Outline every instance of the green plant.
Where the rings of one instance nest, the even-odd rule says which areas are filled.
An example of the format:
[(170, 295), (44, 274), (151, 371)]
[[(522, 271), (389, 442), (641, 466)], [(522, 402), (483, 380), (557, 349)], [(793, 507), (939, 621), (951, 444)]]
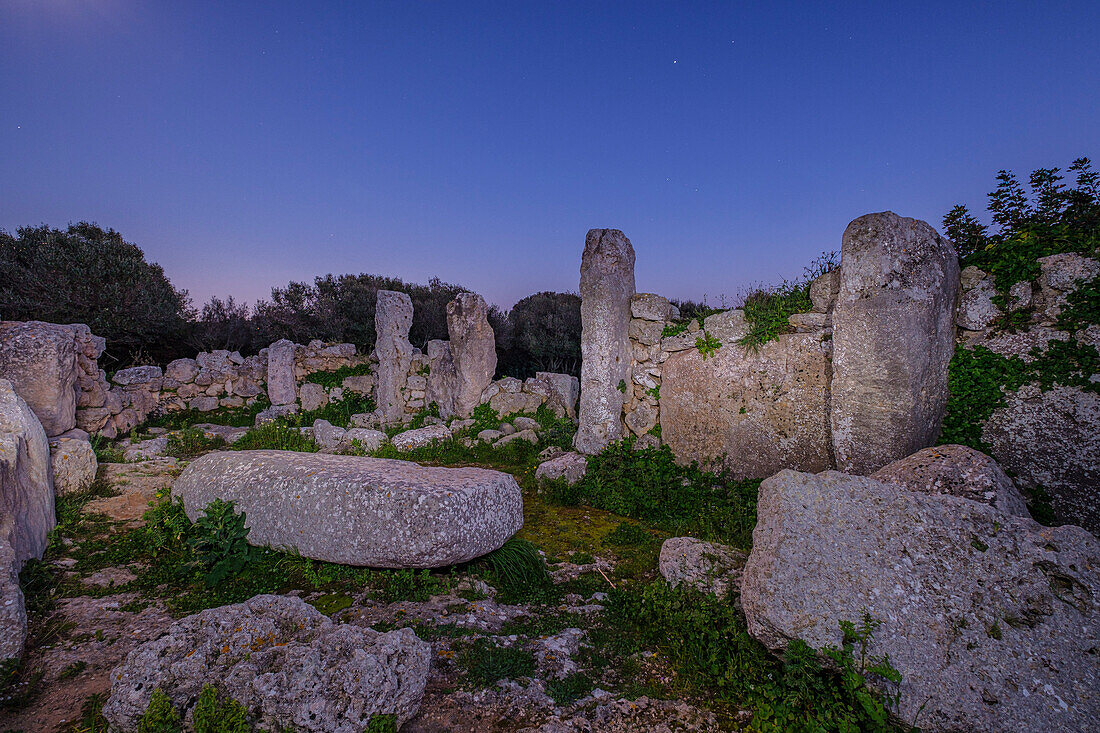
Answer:
[(236, 513), (233, 503), (216, 499), (206, 506), (204, 515), (195, 520), (188, 542), (195, 551), (195, 566), (205, 574), (206, 587), (213, 587), (229, 576), (239, 573), (253, 557), (253, 552), (247, 541), (248, 530), (245, 526), (245, 513)]
[(625, 394), (627, 389), (627, 385), (625, 380), (621, 379), (616, 388), (620, 392)]
[(395, 714), (373, 714), (371, 717), (367, 727), (365, 733), (397, 733), (397, 726)]
[(650, 395), (655, 401), (659, 402), (660, 398), (660, 385), (656, 385), (655, 387), (647, 389), (646, 393)]
[(477, 564), (488, 572), (494, 583), (510, 599), (522, 599), (549, 586), (550, 578), (545, 562), (535, 546), (529, 541), (513, 537), (507, 540), (504, 545), (480, 559)]
[(604, 537), (604, 544), (618, 546), (633, 546), (647, 543), (653, 541), (653, 537), (649, 532), (639, 525), (623, 521), (618, 524), (613, 530)]
[(87, 665), (85, 661), (78, 661), (70, 664), (63, 669), (59, 674), (57, 679), (60, 681), (69, 679), (77, 676), (86, 669)]
[(169, 698), (161, 689), (157, 688), (152, 693), (149, 705), (139, 720), (136, 729), (137, 733), (182, 733), (182, 725), (180, 715)]
[(551, 679), (546, 684), (546, 693), (560, 706), (566, 706), (587, 695), (594, 687), (592, 679), (582, 672), (574, 672), (560, 679)]
[(106, 702), (106, 696), (102, 693), (94, 693), (86, 698), (81, 707), (81, 717), (71, 728), (70, 733), (108, 733), (110, 727), (102, 714), (102, 709)]
[(301, 452), (317, 452), (318, 446), (311, 436), (302, 433), (297, 427), (293, 427), (281, 421), (275, 421), (252, 428), (229, 447), (233, 450), (257, 450), (262, 449), (296, 451)]
[(97, 459), (98, 463), (121, 463), (125, 462), (124, 451), (119, 447), (101, 435), (92, 435), (90, 442)]
[(491, 687), (502, 679), (513, 679), (531, 675), (535, 669), (535, 662), (531, 653), (517, 647), (504, 647), (498, 646), (488, 639), (478, 639), (462, 649), (458, 656), (458, 664), (464, 671), (467, 682), (483, 687)]
[(249, 733), (252, 729), (248, 722), (248, 711), (243, 705), (227, 696), (222, 699), (213, 685), (205, 684), (192, 711), (192, 725), (195, 733)]
[(349, 377), (360, 376), (367, 376), (371, 374), (371, 366), (369, 362), (356, 365), (341, 367), (334, 371), (325, 371), (313, 372), (304, 378), (305, 382), (320, 384), (327, 390), (342, 386), (343, 380)]
[(255, 419), (259, 412), (271, 406), (265, 395), (259, 395), (249, 404), (237, 408), (225, 407), (205, 412), (190, 409), (180, 411), (155, 413), (145, 422), (144, 427), (161, 427), (171, 430), (180, 430), (206, 423), (238, 427), (248, 427), (254, 425)]
[(701, 336), (696, 338), (695, 345), (698, 350), (702, 355), (704, 361), (709, 357), (714, 355), (719, 348), (723, 345), (719, 340), (710, 334), (704, 329)]
[(225, 440), (219, 436), (207, 437), (204, 431), (190, 427), (168, 436), (166, 451), (167, 455), (182, 459), (189, 459), (205, 453), (225, 446)]
[(784, 282), (771, 288), (759, 288), (748, 294), (744, 299), (743, 308), (749, 331), (738, 342), (748, 350), (757, 350), (765, 343), (793, 330), (788, 319), (792, 315), (809, 311), (813, 307), (809, 295), (809, 286), (807, 281)]

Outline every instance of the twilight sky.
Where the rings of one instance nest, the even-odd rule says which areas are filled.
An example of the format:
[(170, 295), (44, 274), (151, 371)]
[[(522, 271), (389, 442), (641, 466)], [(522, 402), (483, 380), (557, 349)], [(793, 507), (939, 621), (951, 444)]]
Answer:
[(750, 3), (482, 2), (226, 2), (147, 0), (0, 0), (0, 228), (89, 220), (119, 230), (200, 304), (215, 293), (255, 301), (275, 285), (330, 272), (372, 272), (423, 282), (433, 275), (465, 285), (504, 307), (537, 290), (576, 290), (585, 231), (593, 227), (620, 227), (637, 249), (637, 289), (677, 297), (731, 299), (750, 283), (793, 277), (821, 250), (838, 249), (846, 222), (864, 213), (888, 209), (935, 224), (958, 201), (981, 211), (997, 170), (1067, 165), (1076, 156), (1100, 157), (1100, 2)]

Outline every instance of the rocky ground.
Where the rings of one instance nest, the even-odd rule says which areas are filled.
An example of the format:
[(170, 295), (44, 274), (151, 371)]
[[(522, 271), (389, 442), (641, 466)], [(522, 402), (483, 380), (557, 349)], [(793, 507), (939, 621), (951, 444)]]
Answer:
[[(476, 570), (426, 574), (412, 581), (409, 588), (383, 590), (314, 578), (313, 588), (286, 587), (284, 593), (301, 597), (338, 622), (385, 630), (409, 626), (432, 645), (433, 659), (427, 690), (418, 714), (402, 731), (515, 731), (718, 730), (717, 715), (686, 700), (670, 700), (675, 676), (668, 661), (654, 650), (633, 655), (629, 679), (594, 650), (592, 635), (599, 632), (608, 591), (620, 577), (656, 577), (656, 553), (663, 535), (651, 529), (641, 533), (644, 540), (632, 547), (613, 546), (603, 541), (623, 520), (593, 508), (555, 507), (530, 494), (525, 497), (525, 527), (520, 536), (532, 539), (549, 558), (553, 588), (533, 598), (514, 599), (488, 584)], [(36, 575), (42, 591), (28, 593), (33, 627), (20, 680), (6, 705), (4, 731), (78, 731), (103, 729), (95, 714), (110, 693), (111, 673), (134, 648), (161, 635), (169, 623), (204, 603), (169, 583), (158, 586), (133, 582), (146, 568), (141, 560), (128, 559), (126, 544), (150, 502), (161, 501), (187, 461), (163, 456), (144, 456), (132, 451), (133, 462), (102, 463), (92, 492), (62, 500), (58, 535)]]

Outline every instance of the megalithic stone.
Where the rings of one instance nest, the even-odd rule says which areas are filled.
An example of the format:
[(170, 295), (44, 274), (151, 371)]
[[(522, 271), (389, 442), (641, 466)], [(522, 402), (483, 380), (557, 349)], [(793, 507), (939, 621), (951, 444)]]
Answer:
[(295, 404), (297, 400), (295, 365), (295, 344), (286, 338), (275, 342), (268, 347), (267, 380), (268, 397), (272, 405), (278, 406)]
[(478, 294), (466, 292), (458, 294), (446, 307), (447, 322), (451, 351), (456, 377), (456, 389), (454, 395), (454, 409), (456, 415), (463, 418), (468, 417), (480, 402), (482, 394), (492, 381), (497, 365), (497, 358), (494, 332), (488, 320), (488, 307), (484, 299)]
[(630, 241), (621, 231), (614, 229), (592, 229), (587, 234), (580, 272), (581, 318), (582, 327), (581, 344), (582, 356), (578, 431), (573, 444), (580, 453), (597, 454), (611, 442), (622, 438), (623, 430), (621, 417), (626, 391), (632, 389), (630, 372), (631, 348), (628, 333), (630, 317), (630, 302), (635, 292), (635, 254)]
[(395, 291), (379, 290), (377, 294), (375, 322), (376, 330), (376, 355), (378, 359), (378, 367), (376, 385), (376, 403), (386, 423), (400, 423), (404, 414), (404, 403), (400, 392), (407, 379), (413, 350), (408, 337), (413, 317), (413, 306), (409, 294)]
[(885, 212), (865, 215), (849, 223), (842, 240), (839, 294), (833, 312), (833, 375), (831, 387), (831, 431), (836, 463), (840, 471), (865, 475), (934, 443), (941, 429), (948, 396), (948, 367), (955, 345), (955, 317), (959, 286), (959, 266), (953, 246), (926, 222)]

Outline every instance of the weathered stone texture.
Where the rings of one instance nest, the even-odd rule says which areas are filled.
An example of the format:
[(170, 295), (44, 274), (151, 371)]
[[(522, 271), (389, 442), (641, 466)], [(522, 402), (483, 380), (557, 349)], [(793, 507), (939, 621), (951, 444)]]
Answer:
[(748, 555), (734, 548), (714, 543), (705, 542), (692, 537), (674, 537), (665, 540), (660, 549), (658, 564), (660, 574), (671, 586), (676, 587), (682, 583), (705, 593), (713, 593), (719, 597), (727, 597), (730, 592), (739, 593), (743, 569)]
[(251, 722), (266, 730), (291, 730), (333, 733), (367, 730), (372, 715), (394, 714), (398, 727), (416, 715), (428, 678), (432, 653), (431, 647), (408, 628), (382, 633), (350, 624), (337, 624), (297, 597), (259, 595), (243, 603), (209, 609), (172, 623), (164, 635), (133, 650), (111, 675), (111, 695), (102, 712), (114, 730), (124, 733), (135, 731), (155, 689), (163, 690), (188, 720), (204, 685), (209, 683), (247, 708)]
[(480, 402), (482, 393), (492, 381), (497, 368), (497, 358), (494, 332), (488, 320), (488, 307), (483, 298), (475, 293), (460, 293), (446, 306), (448, 331), (456, 376), (456, 387), (454, 403), (455, 414), (463, 418), (468, 417)]
[(899, 717), (927, 731), (978, 731), (1097, 730), (1100, 726), (1100, 666), (1095, 659), (1100, 637), (1100, 541), (1077, 526), (1046, 528), (1027, 518), (1007, 515), (985, 504), (953, 496), (910, 492), (872, 479), (831, 472), (814, 475), (785, 470), (761, 483), (753, 549), (744, 570), (741, 600), (750, 633), (777, 652), (798, 637), (817, 649), (841, 643), (840, 620), (858, 622), (865, 611), (881, 622), (868, 653), (889, 656), (891, 664), (901, 672)]
[(413, 306), (410, 296), (401, 292), (380, 290), (377, 294), (377, 303), (375, 320), (376, 330), (376, 353), (378, 360), (378, 368), (376, 376), (376, 402), (385, 422), (396, 423), (402, 421), (405, 411), (405, 401), (401, 393), (407, 378), (414, 349), (408, 339), (413, 317)]
[(610, 442), (621, 439), (623, 433), (621, 416), (625, 395), (621, 388), (629, 388), (631, 356), (631, 347), (628, 334), (631, 312), (631, 299), (635, 292), (634, 268), (635, 254), (629, 239), (618, 229), (592, 229), (588, 233), (582, 259), (580, 283), (582, 332), (581, 341), (582, 362), (579, 425), (574, 444), (577, 450), (586, 454), (597, 454)]
[(1077, 524), (1100, 536), (1100, 395), (1074, 387), (1056, 387), (1043, 393), (1037, 385), (1026, 385), (1018, 391), (1007, 396), (1005, 406), (996, 409), (983, 428), (982, 438), (998, 462), (1015, 476), (1019, 486), (1026, 488), (1042, 487), (1050, 497), (1052, 511), (1059, 522)]
[(660, 406), (661, 437), (681, 462), (699, 461), (703, 465), (728, 469), (737, 478), (764, 478), (785, 467), (817, 472), (831, 467), (829, 417), (830, 342), (818, 334), (784, 334), (753, 352), (736, 344), (724, 345), (706, 360), (696, 348), (671, 354), (663, 365)]
[(955, 319), (959, 285), (958, 261), (952, 245), (925, 222), (886, 212), (862, 216), (850, 223), (843, 236), (839, 292), (833, 314), (833, 366), (831, 416), (832, 439), (838, 468), (863, 475), (934, 443), (940, 430), (948, 396), (947, 367), (955, 348)]
[(575, 484), (583, 478), (587, 471), (587, 461), (584, 456), (574, 452), (568, 452), (541, 463), (536, 470), (536, 480), (549, 480), (564, 479), (570, 485)]
[(294, 343), (286, 339), (282, 339), (270, 345), (267, 354), (267, 386), (268, 398), (273, 406), (294, 405), (297, 401), (297, 395), (294, 358), (295, 348)]
[(888, 464), (871, 475), (874, 479), (899, 486), (908, 490), (932, 494), (948, 494), (987, 504), (1006, 514), (1029, 517), (1025, 499), (1007, 475), (993, 459), (981, 452), (962, 445), (943, 445), (920, 450), (910, 456)]
[(396, 568), (440, 567), (465, 562), (497, 549), (522, 526), (522, 497), (513, 476), (487, 469), (426, 467), (400, 460), (263, 450), (209, 453), (190, 464), (174, 485), (172, 494), (182, 498), (188, 515), (194, 520), (214, 498), (232, 501), (246, 514), (250, 541), (256, 545), (292, 549), (307, 557), (344, 564)]
[(39, 420), (7, 379), (0, 379), (0, 515), (11, 516), (13, 520), (6, 539), (11, 545), (18, 571), (28, 559), (42, 557), (47, 545), (47, 535), (56, 525), (54, 492), (48, 440)]
[[(430, 365), (425, 387), (425, 404), (435, 403), (439, 408), (439, 415), (445, 419), (455, 416), (458, 379), (450, 341), (432, 340), (426, 343), (426, 353)], [(480, 400), (480, 391), (477, 398)]]
[(98, 468), (98, 460), (85, 432), (75, 429), (49, 440), (55, 494), (60, 495), (78, 492), (87, 488), (94, 482)]
[(6, 321), (0, 323), (0, 377), (9, 381), (22, 399), (38, 418), (47, 435), (58, 435), (75, 427), (78, 379), (76, 343), (77, 333), (74, 327), (35, 321), (22, 322)]

